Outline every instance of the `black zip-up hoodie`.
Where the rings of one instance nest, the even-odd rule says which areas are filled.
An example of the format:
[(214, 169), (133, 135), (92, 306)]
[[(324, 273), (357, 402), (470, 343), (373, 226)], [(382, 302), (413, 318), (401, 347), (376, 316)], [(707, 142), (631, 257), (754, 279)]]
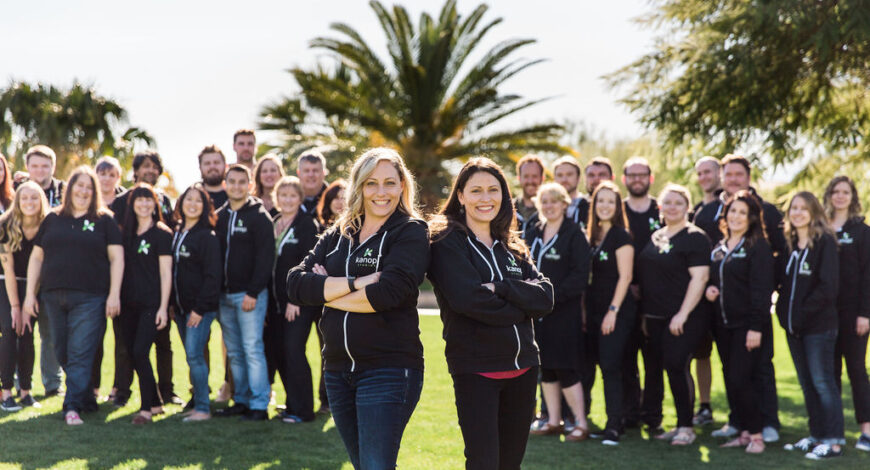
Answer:
[[(431, 245), (432, 259), (428, 273), (441, 311), (448, 366), (450, 374), (498, 372), (521, 369), (540, 365), (539, 352), (534, 337), (533, 320), (547, 315), (553, 308), (553, 285), (527, 260), (510, 252), (503, 243), (496, 241), (490, 249), (472, 234), (468, 234), (459, 228), (455, 228)], [(484, 283), (494, 283), (495, 293), (483, 286)], [(526, 282), (533, 278), (538, 282)]]
[(317, 306), (326, 303), (323, 293), (326, 276), (311, 273), (314, 264), (321, 264), (332, 277), (359, 277), (381, 271), (379, 282), (365, 286), (365, 295), (376, 313), (361, 313), (342, 311), (325, 306), (319, 325), (324, 343), (322, 354), (325, 369), (331, 371), (357, 372), (381, 368), (407, 368), (423, 370), (423, 349), (420, 337), (417, 307), (418, 287), (422, 283), (429, 260), (428, 230), (425, 221), (413, 218), (396, 210), (375, 234), (361, 241), (355, 233), (352, 239), (342, 235), (336, 226), (324, 233), (310, 254), (287, 275), (287, 297), (291, 303), (301, 306)]
[[(272, 279), (272, 291), (278, 305), (286, 304), (288, 300), (285, 287), (288, 273), (294, 267), (301, 263), (308, 254), (316, 245), (320, 231), (319, 225), (313, 217), (300, 210), (286, 231), (277, 239), (275, 244), (276, 256)], [(275, 219), (276, 224), (281, 217), (280, 213)]]
[(782, 275), (776, 309), (780, 324), (788, 333), (796, 336), (819, 333), (838, 328), (836, 304), (839, 281), (839, 263), (836, 240), (830, 234), (823, 234), (819, 239), (814, 241), (812, 248), (800, 249), (796, 247), (789, 253), (785, 253), (785, 269)]
[(839, 245), (840, 277), (839, 293), (837, 301), (837, 307), (841, 324), (854, 330), (857, 317), (870, 317), (870, 227), (865, 223), (863, 217), (857, 217), (847, 221), (836, 234)]
[(716, 317), (719, 325), (730, 329), (745, 328), (760, 332), (770, 321), (771, 295), (775, 286), (774, 282), (775, 268), (772, 251), (767, 241), (762, 238), (747, 246), (745, 237), (738, 242), (733, 250), (729, 251), (725, 239), (711, 253), (710, 284), (719, 288), (719, 296), (715, 304), (717, 313)]
[(271, 218), (259, 199), (249, 196), (247, 201), (236, 211), (231, 209), (229, 202), (218, 211), (218, 222), (216, 228), (222, 254), (223, 268), (223, 280), (222, 291), (228, 293), (244, 292), (255, 299), (262, 290), (267, 288), (271, 275), (275, 255), (273, 226)]
[(174, 234), (172, 246), (173, 266), (173, 287), (172, 298), (180, 314), (185, 315), (192, 311), (202, 314), (217, 311), (218, 307), (221, 283), (221, 259), (220, 244), (217, 236), (212, 229), (204, 225), (198, 225), (186, 231), (182, 229)]

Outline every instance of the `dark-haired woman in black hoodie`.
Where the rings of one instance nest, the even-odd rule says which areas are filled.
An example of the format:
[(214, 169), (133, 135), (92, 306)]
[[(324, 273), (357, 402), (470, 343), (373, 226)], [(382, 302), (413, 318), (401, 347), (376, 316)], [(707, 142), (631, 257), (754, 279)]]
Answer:
[(752, 382), (760, 379), (763, 364), (772, 359), (772, 334), (770, 318), (771, 295), (774, 288), (774, 260), (771, 248), (765, 237), (761, 204), (751, 192), (741, 189), (726, 203), (723, 210), (725, 237), (711, 253), (710, 284), (706, 290), (706, 298), (713, 303), (716, 313), (716, 341), (723, 364), (723, 369), (734, 424), (743, 433), (720, 447), (744, 447), (747, 453), (756, 454), (763, 452), (765, 448), (762, 432), (763, 425), (760, 404), (754, 394)]
[(287, 284), (288, 302), (301, 306), (325, 306), (319, 325), (324, 337), (323, 359), (326, 386), (333, 418), (355, 469), (395, 468), (402, 435), (419, 398), (423, 382), (423, 350), (419, 335), (417, 297), (429, 260), (428, 233), (425, 222), (417, 218), (414, 200), (416, 185), (399, 154), (388, 148), (376, 148), (366, 152), (357, 159), (351, 171), (348, 206), (333, 227), (324, 234), (304, 261), (289, 272)]
[(788, 206), (785, 230), (788, 249), (776, 309), (780, 323), (786, 331), (788, 344), (803, 393), (808, 416), (810, 435), (793, 444), (786, 445), (786, 449), (806, 452), (806, 458), (823, 459), (843, 455), (841, 446), (845, 443), (843, 414), (841, 396), (834, 377), (834, 352), (838, 330), (838, 318), (836, 306), (839, 277), (839, 264), (836, 240), (819, 201), (813, 194), (803, 191), (793, 196)]
[(214, 230), (217, 220), (211, 199), (202, 185), (198, 183), (184, 190), (179, 198), (176, 207), (175, 219), (179, 221), (172, 243), (173, 271), (173, 293), (172, 298), (176, 310), (175, 319), (185, 350), (193, 388), (192, 409), (184, 419), (185, 423), (210, 419), (208, 375), (209, 369), (204, 353), (208, 343), (211, 325), (217, 315), (220, 292), (220, 244)]
[(840, 280), (837, 308), (839, 315), (839, 330), (835, 353), (835, 378), (841, 389), (842, 364), (844, 359), (851, 386), (856, 420), (862, 429), (856, 446), (859, 450), (870, 451), (870, 381), (867, 374), (866, 356), (870, 323), (870, 228), (861, 215), (862, 209), (854, 182), (847, 176), (837, 176), (831, 180), (825, 192), (824, 199), (825, 210), (836, 233), (839, 244)]
[(531, 263), (525, 243), (511, 230), (516, 229), (516, 217), (505, 177), (497, 165), (487, 158), (474, 158), (465, 164), (457, 177), (447, 203), (433, 223), (432, 261), (429, 274), (441, 310), (448, 368), (453, 378), (458, 416), (465, 444), (466, 469), (519, 469), (525, 452), (529, 429), (534, 413), (537, 370), (540, 363), (534, 336), (533, 320), (548, 314), (553, 309), (553, 286)]

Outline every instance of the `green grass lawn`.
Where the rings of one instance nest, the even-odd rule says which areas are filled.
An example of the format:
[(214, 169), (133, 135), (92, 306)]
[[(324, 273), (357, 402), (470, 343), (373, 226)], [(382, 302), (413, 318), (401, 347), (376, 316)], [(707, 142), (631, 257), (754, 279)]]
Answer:
[[(65, 427), (60, 415), (62, 397), (42, 400), (43, 408), (0, 414), (0, 468), (203, 468), (296, 468), (327, 469), (350, 468), (343, 445), (331, 420), (322, 415), (312, 424), (287, 425), (277, 421), (253, 423), (216, 419), (202, 423), (181, 423), (179, 406), (167, 406), (167, 413), (150, 425), (136, 428), (129, 423), (139, 404), (137, 385), (134, 381), (134, 394), (127, 406), (117, 409), (105, 403), (99, 412), (82, 416), (87, 423), (80, 427)], [(770, 446), (762, 456), (747, 456), (739, 449), (718, 449), (719, 440), (709, 437), (712, 426), (700, 430), (699, 440), (687, 448), (673, 448), (661, 442), (647, 440), (638, 430), (629, 431), (618, 448), (605, 447), (596, 442), (568, 443), (552, 437), (531, 437), (523, 468), (534, 469), (617, 468), (621, 469), (752, 468), (870, 468), (870, 456), (853, 449), (858, 430), (854, 421), (850, 390), (844, 393), (848, 446), (845, 457), (820, 465), (783, 450), (781, 444), (802, 437), (807, 429), (802, 397), (781, 329), (777, 329), (775, 360), (779, 387), (782, 442)], [(452, 384), (444, 361), (440, 319), (431, 315), (420, 318), (426, 357), (426, 373), (422, 397), (406, 431), (399, 456), (399, 469), (457, 469), (463, 466), (463, 444), (456, 420)], [(187, 367), (180, 342), (173, 326), (175, 392), (188, 399)], [(718, 427), (727, 413), (718, 359), (714, 359), (714, 408)], [(112, 332), (106, 336), (102, 394), (108, 394), (112, 380)], [(211, 343), (214, 369), (210, 375), (211, 386), (216, 392), (223, 374), (218, 340)], [(599, 425), (605, 422), (604, 405), (599, 376), (594, 393), (592, 420)], [(316, 374), (320, 362), (314, 334), (307, 348)], [(676, 423), (670, 395), (665, 393), (665, 425)], [(37, 398), (43, 391), (36, 370), (34, 387)], [(283, 403), (283, 391), (277, 382), (278, 403)]]

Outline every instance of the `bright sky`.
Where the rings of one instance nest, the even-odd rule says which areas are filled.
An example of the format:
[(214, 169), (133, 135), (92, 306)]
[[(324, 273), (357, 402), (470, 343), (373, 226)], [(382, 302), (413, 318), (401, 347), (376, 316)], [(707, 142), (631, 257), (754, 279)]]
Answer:
[[(233, 162), (232, 133), (238, 128), (255, 126), (260, 107), (296, 90), (291, 76), (284, 70), (295, 65), (310, 66), (323, 59), (323, 53), (308, 49), (308, 41), (317, 36), (336, 36), (327, 28), (331, 22), (345, 22), (356, 28), (373, 47), (383, 48), (384, 36), (368, 3), (362, 0), (276, 1), (176, 1), (158, 0), (143, 2), (91, 0), (77, 2), (57, 1), (11, 2), (3, 7), (0, 23), (4, 38), (0, 43), (0, 78), (7, 80), (40, 81), (68, 87), (74, 79), (94, 84), (101, 94), (117, 100), (128, 110), (131, 124), (145, 128), (156, 138), (160, 153), (181, 188), (199, 179), (196, 155), (205, 144), (217, 143)], [(636, 135), (641, 132), (634, 119), (616, 101), (617, 94), (607, 89), (600, 77), (632, 61), (651, 47), (652, 33), (641, 29), (631, 20), (650, 9), (647, 0), (575, 1), (540, 0), (535, 2), (516, 0), (493, 0), (487, 18), (504, 17), (504, 22), (489, 32), (487, 47), (510, 37), (535, 37), (539, 43), (520, 51), (523, 57), (549, 59), (510, 80), (505, 89), (529, 97), (555, 96), (554, 100), (523, 112), (509, 125), (567, 119), (582, 120), (613, 137)], [(403, 0), (415, 23), (424, 9), (437, 18), (441, 0)], [(469, 12), (480, 0), (459, 0), (460, 12)]]

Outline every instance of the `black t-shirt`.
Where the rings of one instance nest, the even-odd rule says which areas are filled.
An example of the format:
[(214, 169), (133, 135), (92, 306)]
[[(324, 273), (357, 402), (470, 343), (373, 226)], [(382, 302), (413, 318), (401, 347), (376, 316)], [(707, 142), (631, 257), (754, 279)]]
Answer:
[[(110, 209), (113, 211), (115, 220), (119, 225), (123, 225), (125, 221), (128, 199), (131, 191), (127, 191), (117, 196), (110, 206)], [(169, 226), (173, 226), (175, 222), (174, 219), (174, 213), (171, 200), (168, 196), (161, 192), (157, 191), (157, 194), (160, 205), (159, 210), (165, 223)], [(159, 209), (156, 207), (155, 212)]]
[(164, 225), (156, 224), (140, 235), (136, 235), (124, 241), (125, 260), (124, 273), (121, 294), (122, 303), (139, 306), (156, 307), (160, 305), (160, 283), (159, 256), (172, 256), (172, 232)]
[(610, 304), (619, 279), (619, 275), (616, 256), (616, 250), (633, 242), (629, 233), (624, 229), (614, 227), (609, 230), (600, 245), (592, 247), (590, 278), (589, 287), (587, 291), (587, 313), (596, 316), (605, 314)]
[(212, 201), (215, 211), (226, 203), (228, 199), (227, 193), (223, 188), (219, 191), (215, 192), (207, 191), (208, 194)]
[(669, 239), (665, 235), (667, 228), (662, 228), (654, 233), (651, 240), (638, 257), (639, 263), (640, 283), (644, 305), (644, 312), (646, 316), (657, 318), (670, 318), (678, 312), (683, 301), (691, 278), (688, 268), (699, 266), (709, 266), (711, 250), (710, 242), (703, 230), (692, 224), (689, 225)]
[[(34, 244), (35, 236), (34, 239), (28, 239), (22, 236), (20, 249), (12, 253), (14, 269), (14, 275), (20, 280), (26, 279), (27, 273), (27, 268)], [(0, 238), (0, 244), (5, 244), (9, 242), (8, 235), (4, 232)], [(0, 274), (5, 274), (2, 264), (0, 266)]]
[(83, 291), (100, 295), (108, 295), (110, 284), (110, 266), (107, 250), (108, 245), (122, 245), (122, 239), (120, 231), (112, 217), (107, 214), (100, 215), (95, 218), (86, 215), (76, 218), (69, 216), (64, 216), (51, 212), (46, 216), (34, 240), (34, 245), (42, 248), (44, 252), (44, 259), (41, 272), (40, 290), (47, 291), (59, 289)]
[(633, 241), (633, 245), (635, 249), (635, 260), (649, 242), (653, 233), (662, 227), (659, 218), (659, 211), (657, 201), (651, 197), (650, 207), (645, 212), (635, 212), (625, 203), (625, 211)]

